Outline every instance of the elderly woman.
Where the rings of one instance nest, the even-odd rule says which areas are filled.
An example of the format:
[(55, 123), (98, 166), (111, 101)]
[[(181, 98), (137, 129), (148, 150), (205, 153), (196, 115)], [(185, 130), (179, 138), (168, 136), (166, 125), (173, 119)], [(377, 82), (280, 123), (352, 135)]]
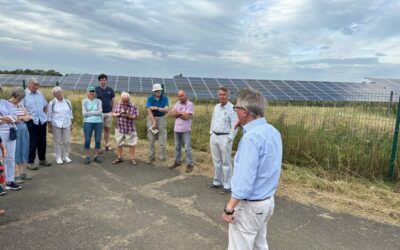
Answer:
[(16, 125), (17, 129), (17, 134), (15, 155), (16, 173), (15, 179), (17, 184), (21, 184), (25, 180), (33, 179), (25, 171), (25, 167), (27, 166), (29, 153), (29, 132), (25, 122), (31, 120), (31, 117), (21, 102), (26, 95), (25, 90), (21, 87), (14, 87), (11, 93), (9, 101), (13, 107), (17, 117)]
[(4, 160), (5, 169), (6, 175), (6, 189), (17, 190), (21, 189), (21, 186), (16, 183), (14, 178), (15, 176), (15, 152), (16, 140), (11, 138), (10, 137), (10, 128), (13, 127), (17, 119), (17, 116), (14, 109), (10, 103), (4, 99), (0, 99), (0, 136), (5, 146), (8, 153), (7, 154)]
[(89, 165), (91, 160), (90, 155), (90, 146), (91, 138), (94, 131), (95, 137), (95, 145), (94, 162), (102, 163), (102, 159), (98, 156), (100, 148), (101, 139), (101, 135), (103, 127), (102, 108), (102, 104), (101, 100), (97, 99), (95, 89), (92, 85), (87, 88), (87, 97), (82, 102), (82, 110), (84, 119), (83, 120), (83, 129), (85, 140), (84, 147), (86, 154), (84, 163)]
[(54, 143), (55, 159), (57, 164), (69, 163), (72, 161), (69, 157), (69, 152), (72, 124), (73, 115), (71, 102), (68, 99), (64, 98), (62, 88), (57, 86), (52, 89), (52, 93), (55, 98), (49, 103), (47, 116), (48, 122), (48, 131), (53, 134)]

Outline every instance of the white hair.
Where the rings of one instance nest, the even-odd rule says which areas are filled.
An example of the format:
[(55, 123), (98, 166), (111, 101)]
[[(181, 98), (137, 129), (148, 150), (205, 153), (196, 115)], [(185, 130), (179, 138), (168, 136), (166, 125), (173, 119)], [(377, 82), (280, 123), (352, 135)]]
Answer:
[(124, 92), (121, 93), (121, 98), (124, 97), (130, 98), (130, 94), (129, 93), (124, 91)]
[(265, 100), (263, 96), (258, 90), (253, 89), (249, 88), (251, 89), (242, 89), (236, 94), (237, 96), (237, 100), (240, 101), (241, 106), (249, 111), (253, 116), (258, 117), (263, 117), (266, 104)]
[(57, 86), (52, 89), (52, 93), (53, 95), (58, 92), (62, 92), (63, 91), (61, 87)]

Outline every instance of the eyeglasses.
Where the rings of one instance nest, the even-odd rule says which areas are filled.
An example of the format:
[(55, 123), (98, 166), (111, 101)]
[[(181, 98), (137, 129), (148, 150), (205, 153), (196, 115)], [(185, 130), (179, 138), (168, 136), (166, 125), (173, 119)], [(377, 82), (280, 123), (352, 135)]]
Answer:
[(238, 106), (234, 106), (233, 109), (235, 112), (240, 109), (245, 110), (246, 110), (246, 108)]

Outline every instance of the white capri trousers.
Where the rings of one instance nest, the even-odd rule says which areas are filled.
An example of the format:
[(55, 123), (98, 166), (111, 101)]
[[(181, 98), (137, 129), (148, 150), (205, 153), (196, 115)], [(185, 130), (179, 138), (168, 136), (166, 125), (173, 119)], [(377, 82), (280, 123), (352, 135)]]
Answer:
[(70, 127), (66, 128), (60, 128), (53, 126), (53, 134), (54, 144), (55, 158), (62, 158), (69, 157), (70, 141), (71, 133), (71, 129)]

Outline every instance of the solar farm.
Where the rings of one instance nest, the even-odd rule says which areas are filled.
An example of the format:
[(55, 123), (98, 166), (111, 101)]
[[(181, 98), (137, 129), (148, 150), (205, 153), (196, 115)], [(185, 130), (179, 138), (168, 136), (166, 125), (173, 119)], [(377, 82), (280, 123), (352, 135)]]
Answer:
[[(377, 78), (367, 78), (372, 82), (348, 82), (326, 81), (307, 81), (285, 80), (247, 79), (216, 78), (204, 77), (188, 77), (176, 76), (171, 78), (139, 77), (108, 75), (108, 85), (117, 92), (126, 91), (136, 93), (151, 93), (151, 86), (155, 83), (159, 83), (164, 85), (166, 94), (175, 94), (179, 90), (183, 88), (190, 98), (199, 99), (216, 99), (217, 90), (220, 85), (225, 86), (229, 88), (233, 96), (239, 89), (246, 88), (251, 88), (259, 90), (269, 101), (359, 101), (388, 102), (391, 97), (390, 92), (400, 93), (400, 80)], [(64, 76), (44, 76), (0, 74), (0, 85), (21, 85), (23, 80), (27, 81), (32, 78), (36, 79), (44, 86), (55, 86), (57, 82), (63, 89), (70, 90), (85, 90), (89, 85), (98, 85), (96, 74), (68, 74)], [(397, 101), (396, 94), (393, 101)]]
[[(203, 135), (208, 133), (210, 118), (214, 103), (218, 99), (217, 95), (219, 86), (223, 85), (230, 89), (232, 99), (238, 90), (245, 88), (251, 88), (259, 90), (267, 99), (269, 104), (266, 110), (266, 118), (282, 133), (284, 140), (284, 159), (287, 163), (304, 166), (318, 165), (332, 173), (347, 173), (370, 179), (381, 178), (393, 170), (388, 171), (393, 138), (393, 134), (397, 113), (396, 107), (400, 91), (400, 80), (381, 78), (367, 78), (365, 82), (311, 81), (221, 78), (176, 76), (171, 78), (141, 77), (108, 75), (108, 86), (112, 88), (117, 92), (126, 91), (137, 95), (133, 101), (138, 105), (141, 115), (146, 113), (144, 106), (145, 96), (151, 93), (152, 85), (156, 83), (164, 84), (165, 93), (171, 97), (171, 102), (175, 102), (177, 90), (183, 89), (195, 103), (196, 114), (193, 119), (192, 134), (193, 149), (201, 151), (207, 151), (209, 147), (208, 137)], [(84, 92), (90, 85), (98, 86), (98, 74), (70, 74), (63, 76), (25, 75), (0, 74), (0, 85), (7, 86), (22, 86), (23, 82), (33, 78), (39, 81), (42, 87), (48, 87), (46, 91), (48, 99), (52, 98), (49, 88), (58, 85), (67, 90), (72, 91), (71, 99), (74, 107), (75, 122), (80, 124), (81, 113), (80, 109), (81, 101), (85, 96)], [(146, 119), (140, 119), (135, 123), (139, 131), (146, 131)], [(145, 140), (145, 133), (139, 133), (140, 138)], [(197, 100), (210, 100), (204, 102)], [(171, 119), (169, 123), (174, 124)], [(368, 154), (364, 152), (373, 152)], [(400, 164), (399, 160), (395, 161)]]

